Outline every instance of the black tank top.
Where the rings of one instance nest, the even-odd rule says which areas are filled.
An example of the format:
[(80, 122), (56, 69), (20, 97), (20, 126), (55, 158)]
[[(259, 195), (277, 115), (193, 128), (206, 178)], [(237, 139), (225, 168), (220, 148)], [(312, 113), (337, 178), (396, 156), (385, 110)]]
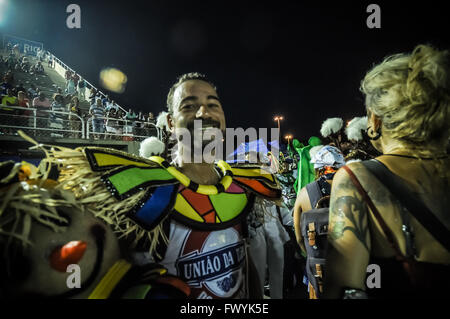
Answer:
[(381, 258), (371, 257), (370, 264), (376, 264), (380, 266), (381, 276), (381, 288), (366, 289), (369, 298), (402, 299), (418, 298), (425, 299), (441, 299), (450, 297), (450, 265), (438, 264), (423, 262), (413, 262), (413, 276), (415, 283), (411, 282), (410, 277), (403, 267), (402, 263), (395, 258)]

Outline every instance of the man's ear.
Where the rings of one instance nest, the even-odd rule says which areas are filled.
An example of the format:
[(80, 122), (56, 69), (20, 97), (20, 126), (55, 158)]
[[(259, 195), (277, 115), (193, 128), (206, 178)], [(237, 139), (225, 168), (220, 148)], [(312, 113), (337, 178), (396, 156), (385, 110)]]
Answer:
[(167, 121), (168, 127), (170, 131), (173, 131), (174, 126), (173, 119), (171, 115), (172, 114), (169, 114), (165, 115), (167, 116)]

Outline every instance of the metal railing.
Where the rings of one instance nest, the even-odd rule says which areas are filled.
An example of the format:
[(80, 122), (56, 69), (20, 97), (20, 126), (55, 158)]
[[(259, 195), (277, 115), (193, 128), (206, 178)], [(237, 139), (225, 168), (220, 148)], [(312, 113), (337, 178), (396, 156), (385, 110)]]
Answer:
[(46, 136), (64, 138), (64, 137), (81, 138), (85, 138), (85, 122), (80, 116), (72, 112), (54, 111), (50, 109), (34, 108), (29, 108), (25, 107), (0, 105), (0, 132), (4, 135), (16, 135), (15, 131), (21, 129), (32, 135), (41, 136)]
[(94, 130), (92, 117), (83, 118), (76, 114), (71, 112), (55, 111), (38, 107), (30, 108), (15, 106), (0, 105), (0, 135), (17, 135), (16, 131), (20, 129), (32, 136), (44, 136), (58, 138), (74, 138), (89, 139), (94, 138), (111, 139), (127, 141), (135, 141), (139, 142), (150, 136), (157, 136), (160, 140), (163, 134), (162, 130), (153, 123), (140, 121), (129, 120), (120, 118), (102, 117), (98, 118), (99, 121)]
[(153, 123), (149, 122), (130, 120), (112, 117), (97, 117), (95, 120), (99, 121), (94, 125), (94, 117), (89, 117), (86, 121), (86, 138), (90, 139), (92, 135), (94, 138), (113, 139), (117, 139), (127, 141), (141, 141), (150, 136), (155, 136), (155, 132), (158, 139), (161, 139), (162, 135), (161, 129)]

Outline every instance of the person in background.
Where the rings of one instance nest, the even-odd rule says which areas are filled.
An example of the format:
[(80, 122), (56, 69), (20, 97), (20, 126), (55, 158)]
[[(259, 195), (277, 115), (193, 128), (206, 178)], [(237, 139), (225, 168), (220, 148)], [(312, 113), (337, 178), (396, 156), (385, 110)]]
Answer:
[(76, 94), (76, 87), (74, 83), (74, 81), (72, 77), (70, 77), (67, 81), (66, 88), (65, 92), (68, 94), (72, 95)]
[(73, 138), (80, 138), (80, 134), (79, 132), (81, 128), (81, 125), (80, 118), (82, 118), (82, 113), (79, 104), (79, 100), (77, 96), (73, 96), (69, 104), (67, 106), (67, 111), (71, 113), (69, 113), (69, 117), (70, 131), (71, 129), (70, 136)]
[(18, 99), (14, 94), (12, 89), (7, 89), (7, 94), (3, 96), (2, 97), (1, 104), (7, 106), (19, 106), (18, 101)]
[[(387, 58), (368, 72), (361, 83), (361, 90), (364, 94), (368, 119), (367, 130), (373, 146), (383, 154), (370, 162), (393, 179), (406, 190), (402, 195), (394, 195), (395, 183), (377, 178), (368, 168), (369, 162), (355, 162), (348, 164), (338, 171), (334, 178), (331, 195), (328, 236), (329, 240), (324, 293), (327, 298), (436, 298), (447, 296), (450, 283), (450, 245), (448, 241), (450, 225), (449, 211), (450, 203), (450, 159), (446, 151), (450, 134), (450, 55), (448, 51), (440, 51), (428, 45), (419, 45), (410, 53), (397, 54)], [(369, 264), (376, 265), (379, 271), (371, 272), (378, 278), (371, 281), (372, 286), (366, 286), (368, 281), (367, 274)]]
[(67, 81), (72, 77), (72, 73), (68, 68), (65, 73), (65, 78), (67, 84)]
[(91, 105), (96, 103), (96, 100), (99, 99), (100, 99), (100, 95), (98, 91), (94, 88), (92, 88), (90, 92), (89, 101)]
[(65, 126), (66, 115), (60, 112), (65, 112), (66, 108), (64, 106), (64, 97), (59, 94), (54, 94), (54, 100), (51, 105), (51, 112), (49, 118), (49, 127), (56, 130), (56, 132), (51, 132), (50, 136), (55, 137), (64, 137), (65, 133), (66, 132), (60, 131), (67, 128)]
[(124, 132), (126, 134), (133, 134), (135, 123), (135, 122), (137, 115), (133, 112), (131, 108), (130, 108), (128, 112), (125, 114), (124, 119), (125, 119)]
[(95, 103), (90, 108), (89, 113), (92, 117), (92, 123), (94, 139), (99, 139), (100, 135), (104, 133), (104, 129), (105, 111), (102, 102), (100, 98), (98, 98)]
[(20, 90), (18, 93), (18, 106), (25, 107), (30, 108), (29, 101), (26, 97), (26, 95), (24, 91)]
[(53, 68), (53, 56), (50, 54), (48, 54), (48, 67)]
[(148, 115), (147, 122), (155, 124), (155, 120), (154, 115), (152, 112), (149, 112)]
[(43, 74), (44, 72), (44, 68), (41, 62), (39, 61), (35, 64), (34, 69), (34, 73), (37, 74)]
[[(19, 120), (22, 126), (34, 127), (34, 113), (30, 110), (19, 110), (20, 118)], [(18, 102), (19, 106), (26, 108), (30, 108), (30, 102), (25, 92), (23, 91), (19, 91), (18, 94)]]
[(83, 78), (79, 78), (81, 79), (78, 82), (78, 96), (81, 102), (85, 100), (85, 95), (86, 83), (84, 79)]
[[(36, 122), (37, 128), (39, 128), (44, 129), (48, 127), (48, 119), (50, 115), (51, 105), (51, 104), (50, 100), (46, 97), (45, 93), (41, 91), (38, 97), (34, 98), (32, 102), (32, 106), (37, 109), (36, 114)], [(38, 130), (36, 135), (44, 135), (44, 130)]]
[(74, 83), (75, 89), (76, 91), (76, 89), (78, 86), (78, 85), (80, 78), (78, 74), (77, 73), (73, 73), (72, 77), (71, 77)]
[(28, 98), (32, 100), (38, 96), (38, 93), (36, 87), (32, 82), (30, 85), (30, 87), (27, 91)]
[(12, 89), (12, 85), (9, 83), (5, 81), (0, 84), (0, 94), (3, 95), (7, 95), (8, 90)]
[[(323, 197), (330, 196), (331, 192), (331, 187), (334, 176), (337, 170), (345, 164), (345, 160), (341, 151), (335, 147), (327, 145), (328, 146), (317, 146), (318, 150), (313, 154), (311, 154), (311, 162), (314, 166), (316, 178), (313, 182), (309, 183), (300, 190), (297, 196), (294, 207), (293, 216), (295, 233), (297, 242), (302, 250), (306, 253), (304, 242), (301, 232), (301, 214), (315, 208), (318, 201)], [(319, 190), (320, 194), (314, 193)]]

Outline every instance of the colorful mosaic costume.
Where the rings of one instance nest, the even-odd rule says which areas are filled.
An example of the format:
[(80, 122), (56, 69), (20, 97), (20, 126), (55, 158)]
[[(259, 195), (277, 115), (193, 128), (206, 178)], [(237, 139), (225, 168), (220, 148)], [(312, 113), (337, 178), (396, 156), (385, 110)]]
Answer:
[(191, 298), (244, 298), (249, 296), (246, 285), (248, 263), (245, 241), (246, 229), (245, 218), (252, 206), (255, 196), (260, 196), (269, 200), (278, 201), (281, 195), (279, 184), (273, 175), (262, 170), (260, 166), (252, 164), (241, 164), (231, 167), (222, 160), (217, 165), (221, 180), (217, 185), (199, 185), (191, 181), (162, 158), (156, 156), (146, 159), (115, 150), (95, 147), (87, 147), (75, 149), (52, 149), (50, 154), (61, 167), (59, 182), (66, 188), (72, 189), (81, 203), (87, 204), (96, 216), (111, 224), (117, 233), (128, 239), (133, 239), (132, 246), (139, 250), (145, 249), (172, 274), (186, 281), (191, 289)]

